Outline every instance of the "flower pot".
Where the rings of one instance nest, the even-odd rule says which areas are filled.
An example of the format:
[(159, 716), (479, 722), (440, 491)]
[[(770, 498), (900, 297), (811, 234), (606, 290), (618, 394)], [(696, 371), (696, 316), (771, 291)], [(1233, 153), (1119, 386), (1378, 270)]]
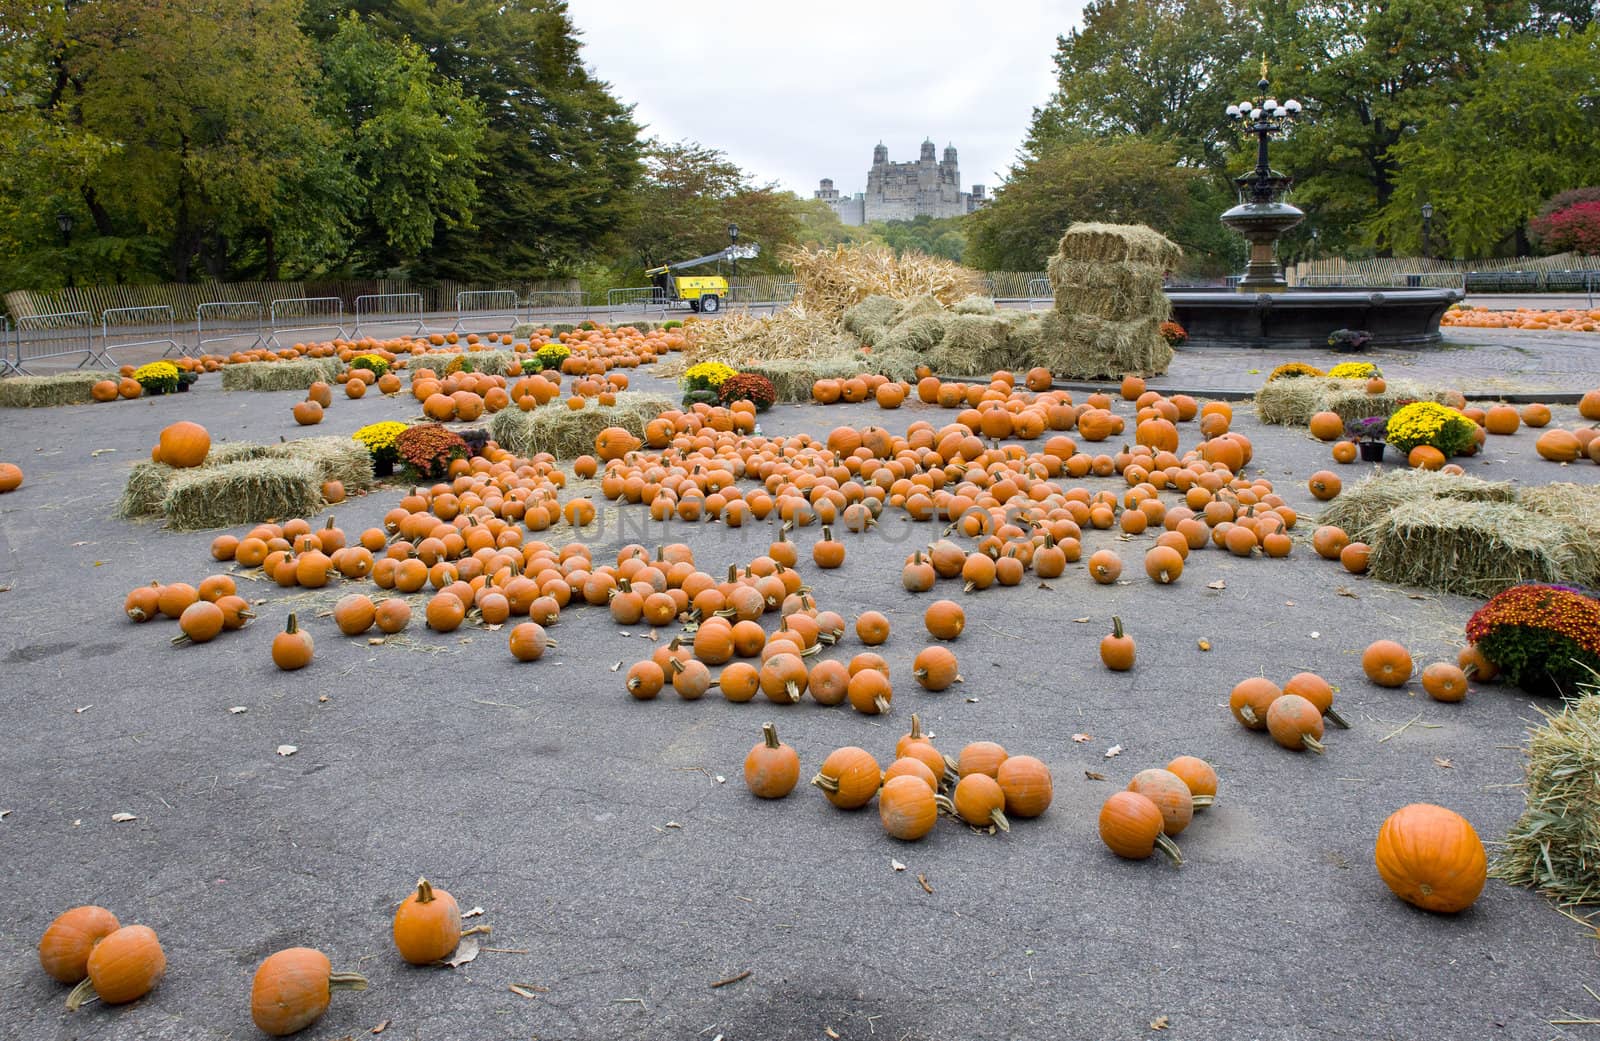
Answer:
[(394, 461), (387, 458), (373, 458), (373, 472), (376, 477), (391, 477), (394, 473)]
[(1361, 459), (1370, 462), (1380, 462), (1384, 459), (1386, 443), (1378, 441), (1361, 442), (1358, 447)]
[(188, 392), (190, 388), (190, 384), (186, 382), (180, 382), (176, 388), (177, 392), (183, 393), (184, 392)]

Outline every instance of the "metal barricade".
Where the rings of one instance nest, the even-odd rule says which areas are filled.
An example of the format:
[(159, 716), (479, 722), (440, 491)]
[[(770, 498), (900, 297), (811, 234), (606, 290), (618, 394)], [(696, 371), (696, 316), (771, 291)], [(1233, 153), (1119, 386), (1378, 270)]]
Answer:
[(1033, 310), (1036, 303), (1042, 302), (1047, 303), (1053, 301), (1053, 294), (1048, 279), (1042, 278), (1035, 278), (1028, 281), (1026, 289), (1028, 300), (1028, 309)]
[(76, 368), (81, 368), (98, 358), (94, 340), (95, 325), (91, 314), (85, 310), (18, 317), (16, 321), (15, 340), (16, 345), (14, 369), (27, 374), (29, 364), (51, 359), (84, 355)]
[(537, 291), (526, 294), (518, 305), (523, 321), (548, 324), (556, 322), (581, 320), (586, 314), (586, 294), (582, 291)]
[[(512, 290), (488, 290), (484, 291), (463, 291), (456, 294), (456, 321), (451, 331), (501, 332), (510, 330), (518, 321), (518, 294)], [(494, 324), (484, 328), (466, 329), (467, 322), (481, 323), (489, 322)]]
[(320, 297), (316, 298), (285, 298), (273, 300), (269, 306), (269, 332), (266, 343), (280, 347), (287, 346), (280, 337), (287, 335), (296, 336), (315, 331), (334, 331), (343, 339), (349, 336), (344, 324), (343, 300), (338, 297)]
[(17, 344), (15, 336), (15, 331), (8, 317), (0, 315), (0, 377), (22, 373), (17, 358)]
[(665, 312), (668, 303), (664, 291), (654, 285), (647, 287), (632, 287), (608, 290), (606, 308), (611, 313), (642, 313), (647, 315), (654, 310)]
[(266, 311), (262, 303), (255, 301), (203, 302), (196, 307), (196, 355), (204, 354), (209, 344), (231, 344), (231, 350), (249, 350), (266, 343)]
[(799, 283), (779, 283), (774, 286), (773, 303), (785, 305), (792, 303), (800, 288)]
[(176, 326), (174, 313), (170, 304), (107, 309), (102, 312), (101, 325), (101, 346), (97, 354), (99, 360), (112, 364), (112, 352), (137, 347), (163, 346), (161, 357), (184, 353), (184, 349), (176, 340)]
[(417, 334), (427, 331), (423, 316), (423, 298), (421, 293), (401, 293), (397, 294), (374, 294), (358, 296), (355, 300), (356, 319), (354, 332), (359, 335), (363, 329), (378, 326), (404, 326), (410, 334)]

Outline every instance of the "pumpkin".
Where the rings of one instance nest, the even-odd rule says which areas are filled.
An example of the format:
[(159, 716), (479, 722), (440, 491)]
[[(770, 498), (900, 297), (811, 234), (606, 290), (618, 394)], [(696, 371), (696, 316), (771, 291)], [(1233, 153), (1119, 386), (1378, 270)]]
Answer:
[(1005, 795), (1005, 813), (1011, 817), (1030, 818), (1039, 816), (1047, 809), (1053, 799), (1053, 783), (1049, 769), (1042, 761), (1028, 754), (1006, 757), (998, 766), (995, 779)]
[(645, 660), (636, 663), (630, 668), (625, 681), (626, 690), (637, 700), (647, 700), (655, 698), (666, 682), (665, 673), (661, 665), (651, 660)]
[(171, 619), (177, 620), (187, 608), (199, 599), (198, 590), (186, 583), (174, 583), (158, 588), (157, 602), (161, 614)]
[(309, 948), (297, 947), (279, 951), (267, 957), (258, 968), (253, 979), (251, 994), (251, 1016), (257, 1027), (269, 1036), (283, 1036), (298, 1032), (313, 1023), (324, 1014), (330, 1002), (331, 992), (337, 990), (366, 990), (367, 980), (356, 973), (333, 973), (330, 960), (320, 952)]
[(466, 608), (461, 599), (454, 593), (447, 590), (441, 590), (429, 599), (425, 607), (425, 620), (429, 628), (442, 633), (454, 632), (465, 619)]
[(1282, 686), (1283, 694), (1294, 694), (1304, 698), (1312, 703), (1322, 715), (1342, 729), (1349, 729), (1349, 724), (1333, 707), (1334, 692), (1332, 686), (1322, 677), (1314, 673), (1304, 672), (1295, 675)]
[(1313, 547), (1320, 557), (1331, 560), (1338, 560), (1343, 549), (1351, 541), (1343, 529), (1333, 525), (1321, 525), (1313, 532)]
[(297, 403), (292, 408), (292, 416), (299, 425), (315, 425), (320, 423), (324, 417), (324, 410), (322, 405), (315, 401), (310, 399)]
[(1192, 756), (1180, 756), (1169, 763), (1165, 769), (1182, 779), (1190, 791), (1192, 807), (1197, 811), (1213, 805), (1219, 782), (1216, 772), (1205, 760)]
[(108, 1004), (124, 1004), (144, 996), (158, 983), (166, 968), (165, 955), (155, 932), (146, 925), (123, 926), (100, 939), (89, 952), (85, 964), (86, 978), (79, 983), (68, 996), (66, 1006), (69, 1011), (74, 1011), (93, 996)]
[(769, 700), (779, 704), (796, 704), (809, 687), (809, 673), (802, 659), (796, 654), (783, 651), (774, 654), (763, 661), (759, 671), (759, 681), (762, 690)]
[(127, 595), (124, 605), (125, 612), (129, 618), (137, 623), (142, 623), (150, 620), (160, 614), (159, 602), (160, 586), (156, 582), (150, 585), (135, 588)]
[(386, 634), (393, 634), (403, 631), (409, 623), (411, 615), (411, 609), (407, 601), (394, 597), (384, 599), (376, 606), (375, 623), (380, 631)]
[[(1184, 558), (1176, 549), (1167, 545), (1157, 545), (1148, 551), (1145, 557), (1144, 566), (1148, 576), (1159, 584), (1169, 584), (1176, 581), (1181, 576), (1184, 566)], [(1133, 515), (1138, 511), (1129, 511), (1125, 516)]]
[(1320, 739), (1324, 733), (1321, 713), (1311, 701), (1298, 695), (1285, 693), (1272, 701), (1266, 712), (1267, 729), (1272, 737), (1280, 746), (1293, 750), (1309, 749), (1322, 755), (1325, 749)]
[(181, 420), (164, 428), (159, 435), (160, 462), (178, 468), (189, 468), (201, 466), (206, 459), (211, 443), (210, 435), (204, 427), (196, 423)]
[(1441, 702), (1453, 703), (1463, 701), (1468, 691), (1468, 680), (1464, 669), (1447, 662), (1436, 662), (1426, 667), (1421, 674), (1421, 680), (1424, 690), (1434, 699)]
[(1389, 816), (1380, 828), (1375, 849), (1375, 862), (1380, 877), (1397, 896), (1415, 906), (1434, 912), (1455, 913), (1473, 905), (1486, 881), (1486, 855), (1481, 841), (1469, 821), (1452, 811), (1432, 804), (1416, 803), (1404, 807)]
[(103, 379), (94, 383), (91, 387), (91, 396), (95, 402), (107, 402), (116, 400), (119, 395), (117, 381), (110, 379)]
[(1413, 661), (1407, 649), (1395, 641), (1380, 640), (1374, 642), (1362, 653), (1362, 667), (1367, 678), (1376, 685), (1392, 688), (1402, 687), (1409, 679), (1413, 670)]
[(597, 434), (594, 441), (595, 451), (601, 461), (609, 461), (621, 459), (628, 454), (638, 450), (642, 444), (641, 440), (623, 427), (612, 426), (604, 429)]
[(877, 761), (865, 750), (855, 746), (847, 746), (830, 753), (810, 782), (821, 789), (830, 803), (841, 809), (856, 809), (866, 804), (877, 794), (881, 780), (881, 772)]
[(1330, 411), (1322, 411), (1313, 415), (1309, 422), (1309, 430), (1312, 436), (1324, 441), (1335, 441), (1344, 434), (1344, 421), (1338, 413)]
[(83, 905), (69, 910), (56, 917), (46, 929), (39, 942), (38, 953), (41, 966), (53, 979), (65, 984), (77, 984), (88, 975), (87, 962), (96, 944), (119, 929), (121, 924), (110, 911), (96, 905)]
[(1353, 574), (1365, 574), (1368, 570), (1370, 561), (1371, 549), (1367, 543), (1357, 541), (1348, 543), (1339, 553), (1339, 560), (1344, 569)]
[(965, 823), (978, 828), (994, 827), (1009, 832), (1009, 821), (1004, 812), (1006, 794), (996, 779), (984, 773), (971, 773), (959, 780), (952, 793), (952, 804), (955, 812)]
[(915, 841), (927, 835), (934, 827), (939, 809), (950, 806), (948, 801), (936, 795), (923, 780), (915, 776), (899, 775), (886, 781), (879, 792), (880, 818), (886, 831), (892, 836), (903, 841)]
[(855, 625), (856, 634), (864, 645), (875, 646), (885, 643), (890, 634), (890, 623), (886, 616), (876, 611), (867, 611), (858, 616)]
[(1499, 675), (1498, 666), (1488, 660), (1476, 645), (1468, 645), (1458, 653), (1457, 664), (1467, 676), (1474, 676), (1484, 682), (1491, 682)]
[(1176, 864), (1182, 864), (1181, 853), (1173, 840), (1163, 832), (1165, 822), (1160, 808), (1147, 796), (1131, 791), (1120, 791), (1112, 794), (1103, 804), (1098, 817), (1098, 830), (1103, 841), (1116, 855), (1129, 859), (1147, 859), (1158, 846)]
[(856, 711), (869, 715), (881, 714), (889, 711), (892, 695), (892, 688), (886, 673), (876, 670), (863, 670), (847, 679), (846, 694), (852, 706)]
[(1414, 468), (1437, 471), (1445, 465), (1446, 458), (1440, 450), (1430, 445), (1420, 444), (1411, 449), (1407, 457), (1408, 464)]
[(414, 890), (399, 906), (393, 920), (393, 937), (397, 949), (404, 960), (412, 965), (427, 965), (443, 959), (456, 949), (461, 937), (461, 918), (458, 904), (448, 892), (434, 887), (422, 877)]
[(1115, 583), (1122, 573), (1122, 561), (1116, 553), (1110, 550), (1100, 550), (1092, 554), (1088, 562), (1088, 568), (1091, 576), (1096, 583), (1109, 585)]
[(1521, 418), (1517, 409), (1511, 405), (1501, 404), (1489, 408), (1484, 416), (1483, 427), (1489, 434), (1500, 435), (1510, 435), (1515, 433), (1521, 424)]
[(236, 595), (229, 595), (218, 598), (215, 602), (218, 609), (223, 613), (223, 629), (227, 631), (235, 631), (244, 627), (247, 621), (254, 616), (247, 601)]
[(204, 643), (215, 638), (224, 629), (224, 612), (216, 603), (206, 600), (198, 600), (183, 611), (179, 619), (179, 624), (182, 634), (173, 638), (172, 642), (175, 646), (187, 642)]
[(1126, 671), (1131, 669), (1135, 662), (1135, 644), (1132, 638), (1126, 635), (1120, 617), (1112, 616), (1113, 631), (1100, 641), (1100, 655), (1107, 668), (1116, 671)]
[(997, 778), (1000, 767), (1008, 757), (1007, 751), (997, 743), (989, 741), (975, 741), (964, 746), (957, 760), (956, 769), (958, 777), (964, 777), (974, 773), (982, 773)]
[(1539, 436), (1535, 443), (1536, 452), (1544, 459), (1557, 462), (1571, 462), (1577, 460), (1583, 450), (1580, 442), (1576, 436), (1569, 431), (1557, 428), (1546, 431)]
[(817, 567), (825, 569), (834, 569), (842, 566), (845, 558), (845, 548), (842, 542), (833, 539), (831, 527), (825, 525), (822, 530), (823, 538), (813, 546), (813, 560)]
[(1267, 728), (1266, 715), (1271, 703), (1281, 696), (1283, 692), (1277, 685), (1262, 677), (1251, 677), (1235, 685), (1230, 694), (1230, 709), (1237, 720), (1248, 729), (1263, 730)]
[(963, 678), (958, 674), (958, 663), (955, 655), (946, 648), (938, 645), (932, 645), (919, 652), (913, 663), (913, 676), (924, 689), (932, 691), (943, 691)]
[(1595, 389), (1584, 393), (1578, 404), (1579, 412), (1583, 418), (1593, 421), (1600, 421), (1600, 389)]
[(784, 798), (793, 790), (799, 779), (800, 762), (797, 752), (790, 746), (779, 741), (774, 724), (769, 721), (762, 726), (763, 740), (755, 745), (747, 755), (744, 765), (744, 776), (748, 789), (758, 797), (768, 799)]
[(332, 402), (332, 392), (331, 387), (327, 382), (318, 380), (312, 383), (307, 392), (309, 400), (314, 402), (323, 408), (330, 407)]
[(1335, 443), (1332, 448), (1332, 455), (1336, 462), (1343, 464), (1351, 463), (1357, 458), (1358, 450), (1356, 443), (1346, 440), (1342, 440)]
[(925, 624), (929, 632), (934, 638), (942, 640), (953, 640), (959, 637), (965, 626), (965, 613), (958, 603), (948, 600), (939, 600), (930, 605), (925, 612)]
[(299, 628), (296, 614), (290, 613), (287, 619), (284, 632), (275, 635), (271, 647), (271, 656), (275, 665), (282, 670), (289, 671), (297, 670), (308, 665), (312, 659), (314, 651), (314, 644), (311, 635)]
[(704, 696), (713, 681), (708, 667), (704, 663), (694, 659), (683, 660), (674, 659), (669, 662), (670, 679), (674, 690), (685, 700), (696, 700)]
[(1135, 775), (1126, 790), (1143, 795), (1156, 805), (1162, 814), (1164, 834), (1174, 837), (1182, 832), (1192, 820), (1194, 808), (1193, 794), (1186, 782), (1174, 772), (1165, 769), (1154, 768), (1141, 771)]

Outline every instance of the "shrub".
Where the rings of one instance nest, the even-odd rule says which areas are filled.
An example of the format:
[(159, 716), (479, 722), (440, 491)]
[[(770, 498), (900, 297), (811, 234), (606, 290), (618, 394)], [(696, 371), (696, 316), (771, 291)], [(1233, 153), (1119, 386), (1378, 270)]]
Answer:
[(1590, 186), (1565, 190), (1553, 196), (1540, 207), (1537, 217), (1544, 217), (1582, 203), (1600, 202), (1600, 186)]
[(1579, 680), (1592, 680), (1600, 667), (1600, 602), (1574, 589), (1558, 585), (1528, 584), (1513, 587), (1496, 595), (1474, 614), (1465, 627), (1468, 639), (1516, 685), (1532, 692), (1549, 693), (1551, 687), (1570, 690)]
[(758, 412), (764, 412), (776, 401), (776, 390), (771, 380), (757, 373), (739, 373), (724, 380), (718, 389), (718, 400), (724, 407), (740, 400), (748, 400), (753, 404)]
[(1413, 402), (1403, 406), (1390, 416), (1386, 428), (1387, 441), (1403, 454), (1407, 454), (1418, 445), (1430, 445), (1449, 457), (1464, 451), (1475, 443), (1475, 424), (1455, 409), (1433, 402)]
[(364, 354), (353, 358), (350, 364), (350, 369), (366, 369), (372, 372), (375, 377), (381, 377), (389, 371), (389, 363), (381, 357), (373, 354)]
[(1553, 253), (1572, 252), (1588, 255), (1600, 253), (1600, 200), (1579, 203), (1534, 219), (1529, 225), (1530, 232), (1543, 250)]
[(1159, 327), (1160, 334), (1170, 346), (1179, 346), (1187, 340), (1187, 332), (1178, 322), (1168, 320), (1161, 323)]
[(468, 446), (461, 437), (447, 430), (440, 423), (413, 425), (398, 436), (394, 445), (400, 457), (424, 478), (436, 479), (446, 475), (451, 461), (468, 456)]
[(1327, 374), (1320, 369), (1307, 363), (1291, 362), (1276, 367), (1268, 376), (1268, 382), (1283, 379), (1306, 377), (1321, 377)]

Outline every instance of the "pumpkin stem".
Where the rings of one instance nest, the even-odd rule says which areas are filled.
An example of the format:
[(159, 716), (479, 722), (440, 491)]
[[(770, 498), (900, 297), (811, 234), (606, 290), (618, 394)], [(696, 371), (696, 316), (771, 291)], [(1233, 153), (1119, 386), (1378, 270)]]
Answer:
[(771, 749), (778, 749), (781, 745), (774, 724), (769, 721), (763, 724), (762, 730), (765, 746)]
[(460, 936), (464, 937), (474, 935), (492, 935), (492, 926), (485, 924), (474, 926), (463, 931)]
[(66, 1000), (65, 1006), (68, 1011), (76, 1011), (82, 1004), (99, 999), (91, 979), (86, 978), (77, 984), (69, 994)]
[(913, 711), (911, 718), (911, 724), (908, 736), (911, 740), (921, 740), (923, 737), (919, 715)]
[(882, 696), (878, 696), (873, 700), (879, 714), (884, 714), (888, 712), (890, 708), (890, 701)]
[(332, 530), (335, 525), (335, 517), (330, 515), (325, 525), (325, 530)]
[(1239, 709), (1239, 715), (1249, 725), (1254, 726), (1258, 723), (1259, 718), (1251, 706), (1247, 705), (1241, 705)]
[(331, 972), (328, 978), (329, 990), (341, 990), (364, 991), (368, 985), (367, 979), (359, 974), (351, 972)]
[(991, 821), (995, 827), (1004, 832), (1009, 833), (1010, 829), (1009, 821), (1001, 809), (996, 808), (991, 810), (990, 817)]
[(1118, 616), (1113, 616), (1113, 636), (1118, 639), (1123, 638), (1125, 634), (1122, 622)]
[(826, 792), (835, 793), (839, 792), (839, 784), (838, 779), (829, 777), (819, 772), (812, 779), (810, 783), (820, 788)]
[(1197, 809), (1207, 808), (1213, 805), (1214, 801), (1214, 796), (1210, 795), (1197, 795), (1192, 797), (1192, 804)]
[(1325, 753), (1325, 748), (1322, 742), (1310, 734), (1304, 734), (1302, 737), (1302, 742), (1304, 746), (1320, 755)]
[(947, 796), (940, 794), (935, 794), (934, 799), (937, 811), (941, 812), (954, 816), (956, 812), (953, 802)]
[(1174, 865), (1181, 865), (1183, 861), (1180, 849), (1172, 838), (1163, 833), (1156, 836), (1155, 845), (1164, 853), (1170, 857)]
[(785, 690), (792, 703), (798, 703), (801, 699), (801, 693), (796, 683), (792, 681), (785, 683)]
[(1327, 718), (1337, 726), (1343, 729), (1350, 729), (1350, 725), (1346, 719), (1340, 715), (1336, 709), (1330, 706), (1324, 714)]
[(435, 898), (431, 884), (424, 877), (418, 879), (416, 895), (418, 903), (423, 904), (433, 902)]
[(298, 622), (296, 613), (290, 613), (287, 619), (285, 631), (290, 634), (294, 634), (298, 632)]

